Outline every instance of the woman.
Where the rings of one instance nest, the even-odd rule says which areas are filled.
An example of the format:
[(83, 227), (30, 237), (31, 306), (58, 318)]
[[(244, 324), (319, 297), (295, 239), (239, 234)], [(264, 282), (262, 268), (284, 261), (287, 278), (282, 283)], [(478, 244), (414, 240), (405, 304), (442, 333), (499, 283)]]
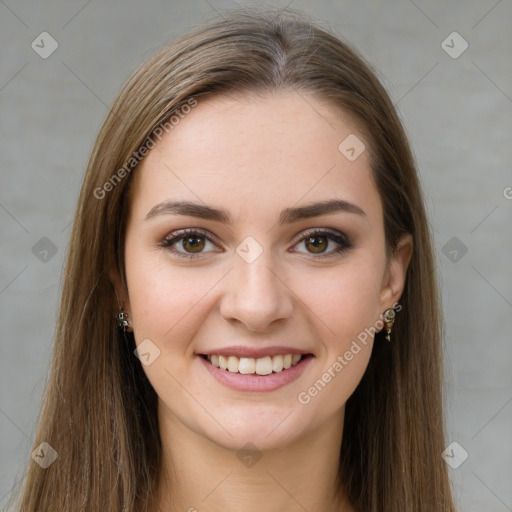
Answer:
[(441, 383), (440, 318), (430, 237), (418, 179), (408, 141), (388, 95), (363, 60), (337, 38), (295, 15), (237, 11), (163, 48), (134, 74), (120, 92), (98, 136), (83, 183), (71, 236), (51, 372), (39, 421), (37, 437), (20, 502), (21, 511), (232, 511), (454, 511), (446, 466), (440, 455), (444, 448)]

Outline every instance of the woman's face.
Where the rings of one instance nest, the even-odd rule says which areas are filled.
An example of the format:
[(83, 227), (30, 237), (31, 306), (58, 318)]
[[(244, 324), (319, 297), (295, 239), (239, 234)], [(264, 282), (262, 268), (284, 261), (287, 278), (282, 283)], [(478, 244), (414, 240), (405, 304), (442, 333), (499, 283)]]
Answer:
[(382, 203), (372, 179), (364, 140), (348, 117), (314, 96), (288, 92), (265, 96), (203, 98), (147, 155), (135, 172), (126, 236), (125, 257), (128, 291), (124, 304), (130, 319), (144, 370), (159, 397), (159, 415), (170, 428), (185, 428), (220, 445), (237, 449), (249, 441), (259, 449), (282, 446), (316, 431), (330, 420), (343, 419), (344, 405), (362, 377), (370, 357), (375, 329), (384, 310), (399, 301), (411, 247), (405, 243), (392, 260), (386, 261)]

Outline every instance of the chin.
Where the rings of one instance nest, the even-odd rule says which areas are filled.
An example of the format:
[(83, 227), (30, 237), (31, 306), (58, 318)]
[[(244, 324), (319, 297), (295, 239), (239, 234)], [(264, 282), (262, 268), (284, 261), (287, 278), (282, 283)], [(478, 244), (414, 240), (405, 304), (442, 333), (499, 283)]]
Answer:
[(245, 411), (238, 410), (230, 416), (230, 420), (222, 423), (223, 428), (214, 428), (211, 424), (200, 429), (203, 435), (216, 444), (226, 449), (237, 451), (243, 448), (247, 443), (251, 443), (260, 451), (284, 448), (307, 434), (305, 427), (307, 423), (304, 418), (300, 418), (296, 411), (290, 409), (286, 411), (281, 408), (257, 407), (248, 407), (253, 410)]

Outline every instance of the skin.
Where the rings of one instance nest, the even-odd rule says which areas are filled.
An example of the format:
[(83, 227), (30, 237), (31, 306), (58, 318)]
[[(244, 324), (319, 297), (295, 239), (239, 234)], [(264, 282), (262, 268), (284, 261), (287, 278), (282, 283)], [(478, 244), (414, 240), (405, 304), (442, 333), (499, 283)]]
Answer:
[[(349, 117), (316, 96), (284, 92), (258, 96), (218, 96), (204, 99), (147, 155), (133, 176), (130, 214), (127, 225), (125, 255), (128, 293), (122, 288), (117, 271), (110, 274), (132, 325), (137, 344), (148, 338), (160, 349), (160, 355), (144, 369), (159, 398), (158, 419), (164, 448), (158, 511), (304, 511), (354, 510), (347, 502), (343, 492), (335, 487), (346, 402), (365, 372), (373, 343), (372, 337), (351, 360), (308, 404), (299, 403), (298, 394), (309, 389), (350, 347), (364, 329), (378, 324), (382, 313), (399, 301), (412, 251), (411, 236), (404, 236), (391, 260), (386, 259), (382, 203), (372, 178), (367, 151), (351, 162), (337, 148), (350, 133), (364, 140)], [(315, 355), (306, 370), (298, 379), (273, 392), (240, 392), (225, 387), (212, 377), (197, 354), (216, 348), (241, 344), (253, 347), (282, 345), (299, 348)], [(144, 221), (146, 214), (158, 203), (167, 200), (186, 200), (228, 210), (234, 224), (172, 214), (161, 214)], [(341, 211), (279, 226), (276, 221), (283, 209), (340, 197), (364, 210), (364, 215)], [(172, 233), (183, 228), (202, 228), (215, 237), (213, 242), (200, 238), (205, 247), (196, 259), (181, 258), (159, 244)], [(337, 243), (321, 237), (318, 241), (329, 256), (315, 261), (314, 247), (299, 238), (308, 228), (327, 228), (344, 233), (353, 245), (342, 253), (334, 253)], [(249, 264), (235, 250), (248, 235), (255, 239), (264, 252)], [(245, 467), (236, 454), (249, 441), (263, 457), (252, 467)], [(185, 255), (190, 248), (179, 241), (173, 247)]]

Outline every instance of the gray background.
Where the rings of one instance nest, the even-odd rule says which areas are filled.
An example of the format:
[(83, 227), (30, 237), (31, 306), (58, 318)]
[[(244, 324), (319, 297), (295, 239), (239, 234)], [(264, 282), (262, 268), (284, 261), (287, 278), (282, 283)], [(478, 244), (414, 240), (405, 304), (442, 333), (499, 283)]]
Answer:
[[(511, 127), (512, 111), (512, 4), (510, 0), (431, 2), (423, 0), (305, 2), (297, 0), (290, 7), (308, 11), (354, 45), (374, 64), (397, 106), (408, 131), (419, 166), (434, 235), (445, 315), (446, 386), (448, 443), (455, 441), (469, 453), (468, 459), (456, 469), (449, 469), (461, 511), (512, 512), (512, 321), (511, 223), (512, 217)], [(60, 275), (80, 183), (95, 136), (119, 88), (136, 66), (164, 43), (225, 9), (241, 5), (229, 0), (189, 0), (185, 2), (72, 0), (37, 2), (0, 0), (0, 171), (0, 314), (0, 507), (6, 503), (9, 490), (20, 479), (34, 439), (35, 424), (48, 368), (61, 281)], [(44, 60), (30, 45), (45, 30), (58, 42), (58, 49)], [(451, 57), (441, 45), (456, 30), (470, 46), (457, 58)], [(452, 53), (460, 50), (462, 41), (452, 36), (444, 43)], [(455, 459), (463, 452), (456, 448)]]

